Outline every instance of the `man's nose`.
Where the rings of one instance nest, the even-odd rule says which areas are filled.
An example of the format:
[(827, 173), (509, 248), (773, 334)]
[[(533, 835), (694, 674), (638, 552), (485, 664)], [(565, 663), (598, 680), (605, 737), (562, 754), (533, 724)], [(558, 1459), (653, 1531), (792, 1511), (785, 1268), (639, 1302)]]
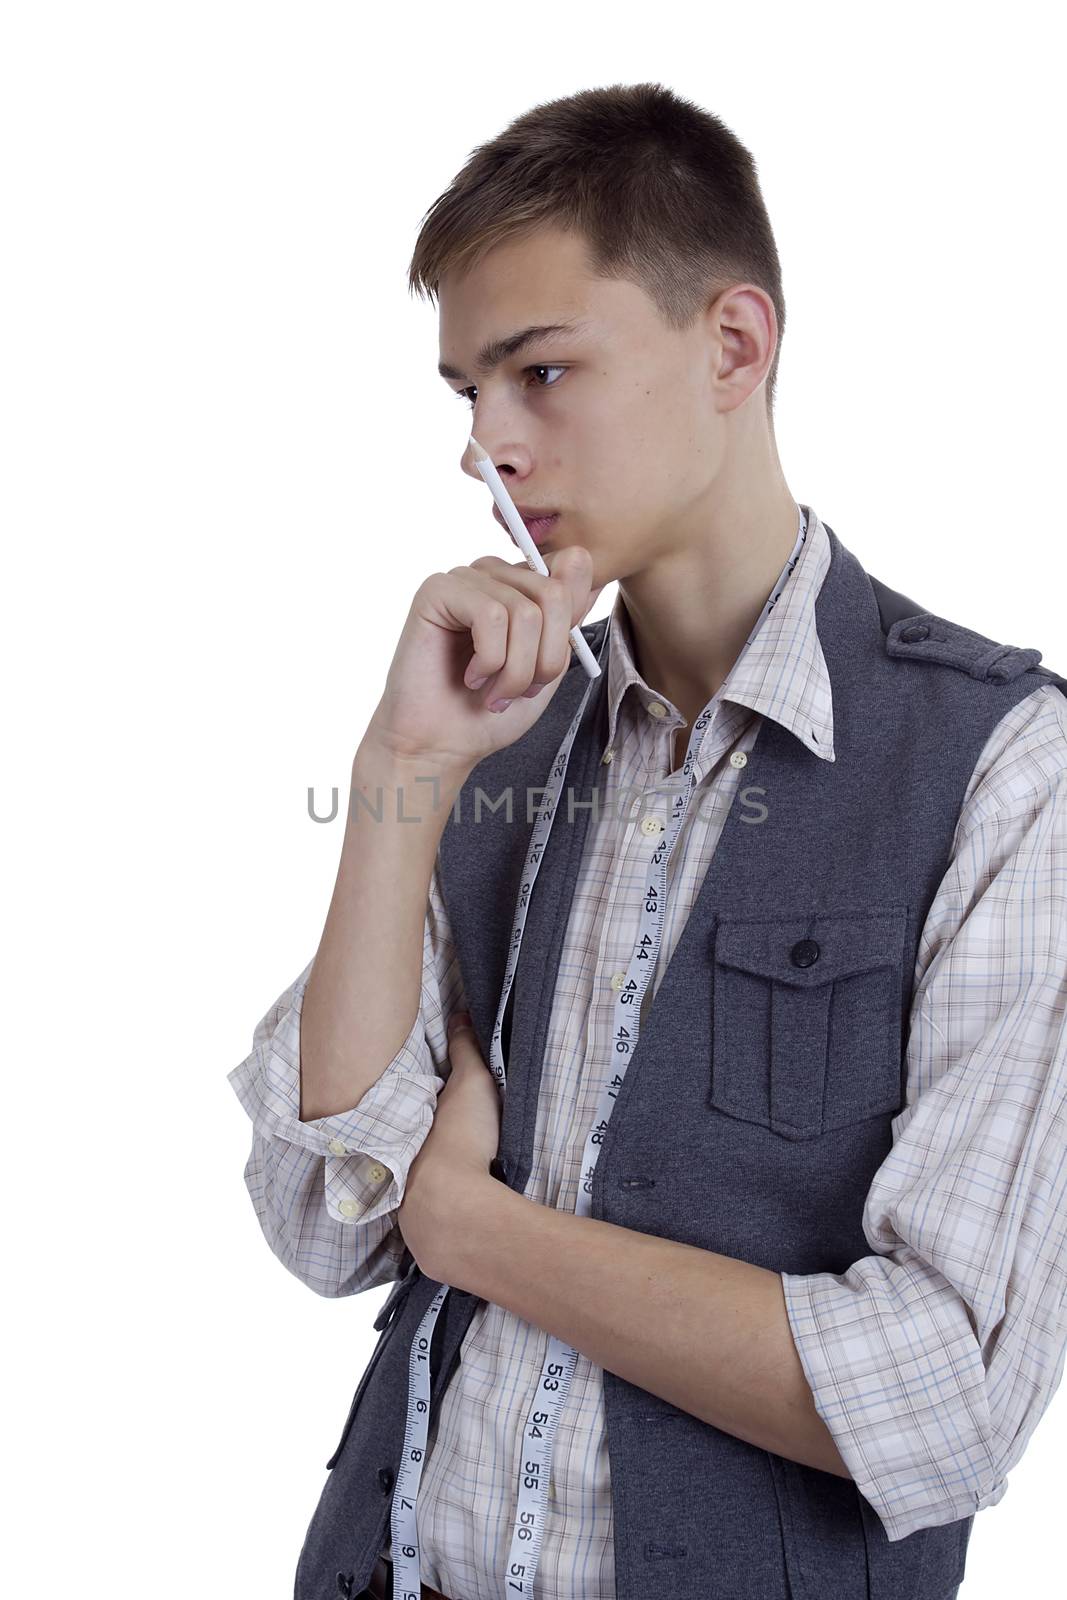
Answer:
[[(522, 480), (529, 475), (531, 458), (529, 448), (514, 439), (494, 441), (483, 436), (482, 428), (476, 436), (481, 448), (485, 450), (497, 471), (510, 489), (513, 482)], [(482, 479), (478, 469), (469, 438), (461, 457), (461, 470), (481, 483)]]

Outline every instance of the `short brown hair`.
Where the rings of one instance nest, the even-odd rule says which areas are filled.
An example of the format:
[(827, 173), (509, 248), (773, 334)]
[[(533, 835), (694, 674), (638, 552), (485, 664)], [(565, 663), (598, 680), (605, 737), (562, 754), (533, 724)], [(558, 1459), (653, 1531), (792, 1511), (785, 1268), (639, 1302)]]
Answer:
[(433, 301), (445, 270), (472, 267), (493, 245), (549, 222), (585, 235), (596, 275), (635, 281), (649, 294), (669, 327), (687, 329), (715, 295), (734, 282), (753, 282), (770, 296), (777, 316), (778, 342), (766, 382), (767, 415), (771, 418), (785, 316), (779, 257), (752, 155), (719, 118), (654, 82), (589, 89), (535, 106), (472, 152), (466, 164), (424, 216), (409, 269), (409, 289)]

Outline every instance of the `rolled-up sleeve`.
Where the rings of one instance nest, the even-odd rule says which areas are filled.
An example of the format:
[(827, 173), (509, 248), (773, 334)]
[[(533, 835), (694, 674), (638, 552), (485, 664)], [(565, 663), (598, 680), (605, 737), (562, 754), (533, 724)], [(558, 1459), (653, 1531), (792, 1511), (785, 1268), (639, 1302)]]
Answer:
[(447, 1017), (464, 1006), (462, 982), (435, 867), (424, 927), (420, 1006), (408, 1034), (393, 1060), (353, 1107), (326, 1117), (300, 1121), (300, 1029), (304, 994), (314, 964), (312, 959), (255, 1026), (250, 1054), (226, 1076), (253, 1125), (252, 1147), (243, 1174), (265, 1239), (281, 1262), (315, 1292), (331, 1298), (352, 1294), (394, 1279), (406, 1247), (396, 1222), (410, 1168), (429, 1131), (448, 1072)]
[(921, 933), (908, 1041), (906, 1103), (893, 1122), (893, 1146), (875, 1176), (864, 1207), (863, 1228), (873, 1252), (841, 1273), (781, 1274), (790, 1327), (818, 1409), (856, 1483), (893, 1541), (922, 1527), (954, 1522), (996, 1504), (1062, 1377), (1067, 1340), (1067, 698), (1047, 684), (1013, 708), (992, 733), (967, 789), (950, 861)]

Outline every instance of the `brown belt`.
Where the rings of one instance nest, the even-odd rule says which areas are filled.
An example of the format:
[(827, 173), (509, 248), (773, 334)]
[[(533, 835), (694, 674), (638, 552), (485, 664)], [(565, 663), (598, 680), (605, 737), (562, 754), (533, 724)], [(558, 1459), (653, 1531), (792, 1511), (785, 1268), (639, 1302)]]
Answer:
[[(392, 1600), (392, 1564), (379, 1556), (368, 1581), (367, 1592), (376, 1600)], [(424, 1581), (421, 1586), (421, 1600), (448, 1600), (450, 1599)]]

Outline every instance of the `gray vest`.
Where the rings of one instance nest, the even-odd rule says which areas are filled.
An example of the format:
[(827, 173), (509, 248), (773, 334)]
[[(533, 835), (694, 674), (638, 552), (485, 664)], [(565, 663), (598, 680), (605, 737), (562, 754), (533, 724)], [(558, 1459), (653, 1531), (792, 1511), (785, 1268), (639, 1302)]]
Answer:
[[(1067, 683), (1038, 664), (1040, 651), (1004, 646), (933, 614), (877, 582), (827, 527), (832, 557), (815, 609), (832, 689), (836, 762), (822, 762), (777, 722), (765, 717), (698, 897), (641, 1027), (594, 1170), (591, 1215), (618, 1225), (789, 1273), (841, 1273), (871, 1251), (860, 1221), (873, 1176), (892, 1146), (891, 1121), (905, 1103), (905, 1045), (919, 935), (946, 867), (967, 783), (988, 736), (1008, 710), (1044, 682)], [(855, 1483), (756, 1448), (605, 1370), (617, 1600), (951, 1600), (962, 1578), (973, 1516), (892, 1541)], [(532, 823), (551, 765), (590, 681), (575, 659), (550, 705), (525, 736), (474, 769), (440, 841), (441, 878), (475, 1031), (487, 1060)], [(405, 1420), (410, 1342), (440, 1284), (423, 1276), (411, 1256), (373, 1325), (382, 1333), (359, 1384), (298, 1561), (294, 1600), (328, 1600), (362, 1590), (386, 1539)], [(508, 1083), (495, 1175), (521, 1193), (531, 1171), (536, 1106), (554, 984), (607, 731), (606, 669), (588, 697), (532, 898), (502, 1035)], [(431, 1418), (455, 1370), (477, 1298), (452, 1288), (436, 1323), (431, 1354)], [(597, 654), (607, 618), (582, 629)], [(514, 820), (491, 805), (511, 787)], [(476, 788), (489, 800), (474, 823)]]

